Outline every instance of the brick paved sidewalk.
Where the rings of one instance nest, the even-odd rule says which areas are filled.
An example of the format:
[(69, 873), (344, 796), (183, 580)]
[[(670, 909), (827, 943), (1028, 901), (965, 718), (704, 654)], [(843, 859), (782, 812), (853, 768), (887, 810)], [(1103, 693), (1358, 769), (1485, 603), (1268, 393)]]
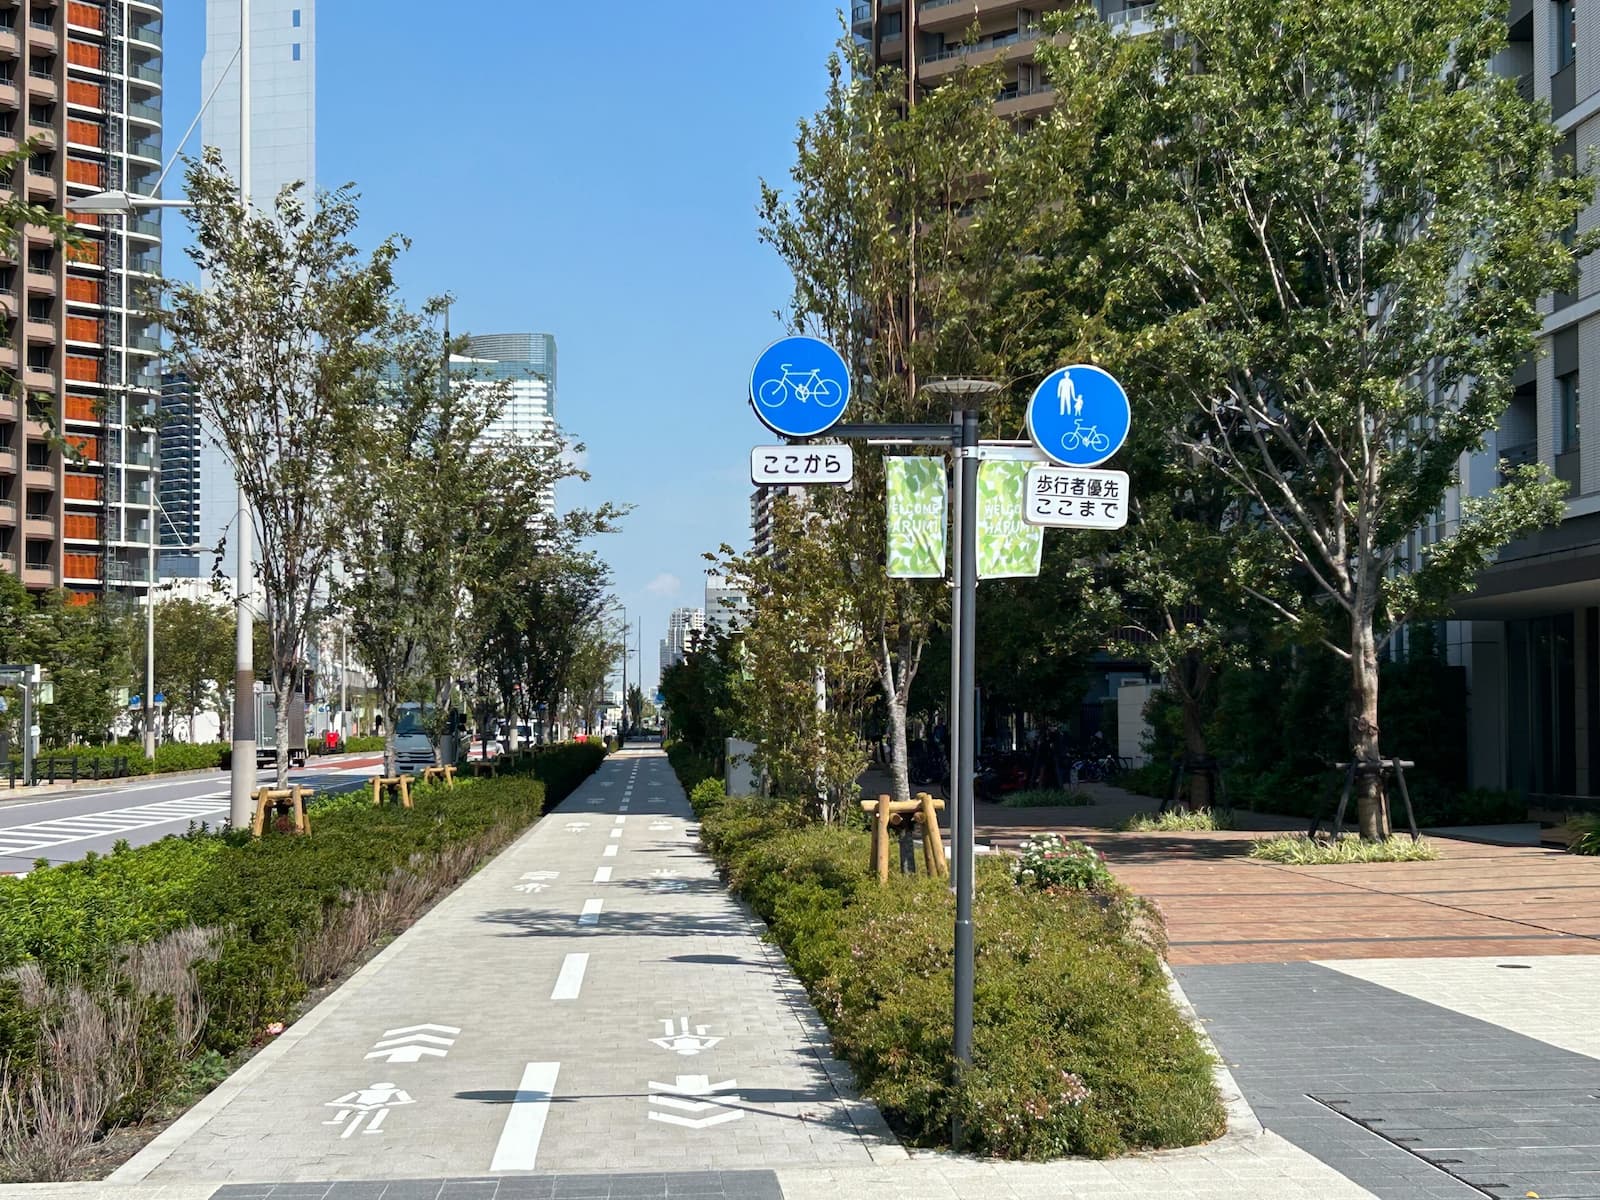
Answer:
[(1600, 954), (1600, 860), (1541, 848), (1493, 846), (1434, 836), (1443, 857), (1436, 862), (1297, 867), (1266, 863), (1246, 858), (1250, 840), (1273, 828), (1304, 828), (1304, 824), (1240, 811), (1237, 817), (1255, 828), (1234, 832), (1126, 834), (1109, 830), (1131, 812), (1152, 807), (1154, 802), (1106, 788), (1107, 800), (1088, 808), (1016, 810), (983, 805), (978, 822), (979, 837), (1003, 849), (1039, 832), (1059, 832), (1097, 846), (1122, 882), (1158, 903), (1167, 921), (1172, 965), (1386, 957)]

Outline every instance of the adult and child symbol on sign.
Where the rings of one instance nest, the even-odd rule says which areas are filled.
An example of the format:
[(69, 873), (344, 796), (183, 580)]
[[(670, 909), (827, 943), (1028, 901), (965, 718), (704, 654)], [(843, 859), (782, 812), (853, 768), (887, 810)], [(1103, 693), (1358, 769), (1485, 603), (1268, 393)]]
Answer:
[(1075, 451), (1080, 445), (1093, 451), (1102, 452), (1109, 449), (1110, 441), (1108, 436), (1100, 432), (1096, 424), (1085, 427), (1081, 419), (1085, 399), (1076, 389), (1071, 371), (1063, 372), (1057, 387), (1057, 396), (1060, 405), (1059, 416), (1072, 416), (1075, 420), (1075, 427), (1064, 434), (1062, 438), (1063, 450)]

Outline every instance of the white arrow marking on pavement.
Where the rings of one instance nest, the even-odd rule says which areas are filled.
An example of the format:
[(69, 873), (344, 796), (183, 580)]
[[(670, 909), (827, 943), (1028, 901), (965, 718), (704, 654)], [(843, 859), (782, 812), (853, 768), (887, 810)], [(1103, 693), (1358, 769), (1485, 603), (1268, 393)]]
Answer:
[(568, 831), (577, 832), (587, 829), (589, 827), (589, 823), (585, 821), (575, 821), (567, 823), (565, 827)]
[[(688, 1112), (702, 1112), (742, 1102), (740, 1096), (731, 1089), (737, 1088), (737, 1081), (731, 1079), (712, 1085), (707, 1076), (680, 1076), (672, 1086), (649, 1080), (650, 1090), (666, 1094), (649, 1096), (650, 1105)], [(741, 1108), (716, 1113), (703, 1117), (685, 1117), (666, 1112), (658, 1112), (653, 1108), (648, 1114), (648, 1119), (692, 1129), (702, 1129), (739, 1119), (745, 1114)], [(704, 1100), (693, 1100), (686, 1097), (709, 1097)]]
[(578, 921), (579, 925), (597, 925), (603, 906), (603, 901), (599, 899), (589, 899), (584, 901)]
[(610, 843), (605, 846), (603, 853), (603, 857), (616, 857), (618, 850), (618, 845), (614, 843)]
[(589, 957), (588, 953), (569, 953), (565, 957), (551, 996), (552, 1001), (574, 1000), (578, 998), (584, 978)]
[(401, 1037), (387, 1038), (374, 1044), (376, 1049), (384, 1049), (394, 1046), (414, 1044), (428, 1044), (447, 1048), (453, 1045), (455, 1039), (420, 1033), (416, 1033)]
[(418, 1063), (424, 1055), (435, 1057), (445, 1057), (448, 1050), (418, 1045), (407, 1045), (384, 1050), (375, 1050), (364, 1055), (366, 1059), (381, 1058), (390, 1063)]
[(535, 1168), (537, 1155), (559, 1070), (560, 1063), (528, 1063), (511, 1106), (489, 1169), (493, 1171), (530, 1171)]
[(598, 883), (607, 883), (611, 882), (613, 868), (604, 866), (596, 869), (593, 882)]
[(385, 1030), (384, 1037), (397, 1037), (407, 1034), (433, 1032), (451, 1035), (459, 1035), (462, 1031), (458, 1028), (438, 1024), (427, 1023), (417, 1025)]

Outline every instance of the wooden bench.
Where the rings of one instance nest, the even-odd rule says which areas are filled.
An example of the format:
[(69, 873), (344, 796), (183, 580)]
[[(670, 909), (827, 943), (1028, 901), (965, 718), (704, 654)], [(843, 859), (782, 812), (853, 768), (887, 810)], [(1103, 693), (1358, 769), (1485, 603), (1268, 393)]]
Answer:
[(421, 782), (430, 784), (443, 779), (447, 787), (453, 788), (456, 767), (451, 765), (431, 766), (424, 769)]
[(410, 791), (411, 776), (404, 774), (393, 776), (372, 778), (373, 797), (372, 802), (374, 806), (380, 806), (386, 797), (397, 794), (403, 808), (409, 809), (413, 807)]
[(252, 824), (252, 833), (256, 838), (263, 835), (269, 811), (283, 813), (294, 818), (294, 831), (297, 835), (310, 833), (309, 818), (306, 811), (306, 801), (315, 795), (315, 790), (301, 785), (295, 785), (288, 788), (274, 788), (266, 785), (257, 791), (255, 809)]
[(913, 826), (921, 823), (924, 866), (927, 873), (941, 878), (948, 877), (948, 866), (937, 815), (945, 807), (945, 802), (926, 793), (920, 793), (908, 801), (893, 801), (886, 793), (875, 800), (865, 799), (860, 800), (862, 810), (874, 818), (871, 857), (871, 866), (876, 872), (880, 885), (886, 885), (889, 877), (889, 848), (891, 828), (909, 832)]

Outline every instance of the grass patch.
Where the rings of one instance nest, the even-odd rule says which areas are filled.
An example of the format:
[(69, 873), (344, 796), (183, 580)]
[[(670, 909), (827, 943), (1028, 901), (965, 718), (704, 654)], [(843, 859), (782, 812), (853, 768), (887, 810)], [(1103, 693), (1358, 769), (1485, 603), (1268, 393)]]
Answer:
[(1171, 810), (1161, 813), (1142, 813), (1133, 815), (1118, 826), (1120, 832), (1157, 832), (1230, 830), (1236, 828), (1231, 815), (1224, 811), (1204, 808), (1195, 810)]
[(311, 837), (201, 831), (60, 866), (41, 865), (24, 878), (0, 877), (0, 1173), (0, 1182), (73, 1179), (107, 1130), (141, 1123), (213, 1085), (229, 1059), (270, 1037), (269, 1027), (292, 1020), (307, 994), (338, 979), (373, 946), (396, 934), (593, 772), (605, 755), (599, 746), (547, 748), (520, 774), (415, 787), (413, 808), (373, 807), (361, 794), (317, 807)]
[(1015, 808), (1056, 807), (1079, 807), (1088, 806), (1093, 803), (1092, 799), (1087, 793), (1076, 790), (1050, 789), (1028, 789), (1006, 794), (1000, 801), (1001, 806)]
[(1226, 1120), (1211, 1079), (1211, 1059), (1168, 995), (1149, 926), (1157, 920), (1146, 905), (1114, 886), (1096, 888), (1102, 868), (1079, 850), (1060, 860), (1043, 858), (1066, 844), (1040, 843), (1040, 862), (1065, 863), (1083, 879), (1018, 879), (1005, 855), (979, 860), (975, 905), (978, 969), (973, 1066), (954, 1082), (950, 1062), (953, 900), (945, 880), (897, 875), (882, 889), (868, 873), (870, 839), (862, 832), (806, 823), (795, 803), (724, 797), (714, 779), (692, 789), (703, 841), (738, 892), (762, 917), (832, 1032), (834, 1047), (904, 1140), (916, 1146), (947, 1147), (952, 1117), (959, 1117), (967, 1133), (966, 1152), (1012, 1159), (1048, 1159), (1070, 1154), (1108, 1157), (1142, 1149), (1193, 1145), (1222, 1133)]
[(1569, 846), (1569, 852), (1581, 855), (1600, 856), (1600, 815), (1590, 814), (1582, 814), (1574, 817), (1567, 822), (1565, 829), (1573, 838)]
[(1351, 833), (1334, 840), (1309, 838), (1302, 834), (1290, 834), (1253, 841), (1249, 854), (1252, 858), (1289, 865), (1334, 865), (1351, 863), (1432, 861), (1441, 857), (1437, 848), (1425, 839), (1414, 841), (1409, 837), (1395, 835), (1382, 842), (1368, 842)]

